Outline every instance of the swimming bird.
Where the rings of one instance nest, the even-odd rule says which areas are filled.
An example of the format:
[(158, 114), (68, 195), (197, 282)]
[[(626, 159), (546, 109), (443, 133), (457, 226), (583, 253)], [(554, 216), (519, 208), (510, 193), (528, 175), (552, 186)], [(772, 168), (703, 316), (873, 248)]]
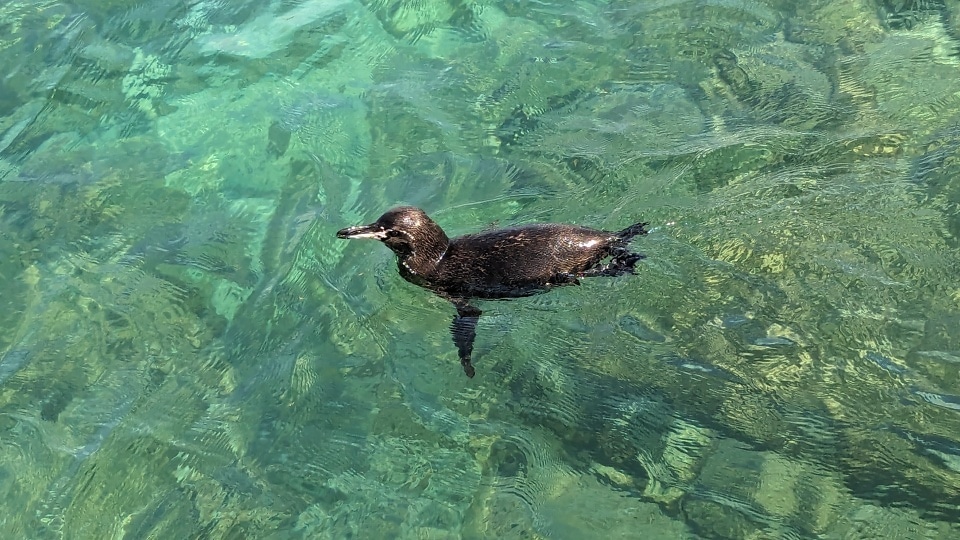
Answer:
[(344, 228), (336, 233), (340, 239), (376, 239), (382, 242), (396, 254), (399, 273), (407, 281), (429, 290), (451, 302), (457, 311), (450, 328), (465, 375), (472, 378), (476, 372), (471, 359), (477, 324), (482, 311), (470, 303), (474, 299), (502, 299), (524, 297), (544, 292), (558, 286), (580, 284), (580, 278), (606, 276), (611, 277), (635, 273), (635, 264), (645, 256), (629, 250), (628, 244), (635, 236), (647, 234), (646, 223), (636, 223), (616, 233), (567, 224), (540, 223), (492, 230), (451, 238), (423, 210), (410, 206), (401, 206), (389, 210), (371, 224)]

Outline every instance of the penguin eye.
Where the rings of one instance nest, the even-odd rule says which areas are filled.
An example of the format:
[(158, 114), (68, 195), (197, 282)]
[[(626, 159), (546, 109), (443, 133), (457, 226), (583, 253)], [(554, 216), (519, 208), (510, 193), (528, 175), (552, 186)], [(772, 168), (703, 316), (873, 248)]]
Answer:
[(386, 231), (386, 235), (383, 241), (384, 241), (391, 245), (405, 245), (410, 243), (411, 239), (409, 234), (404, 231), (391, 229)]

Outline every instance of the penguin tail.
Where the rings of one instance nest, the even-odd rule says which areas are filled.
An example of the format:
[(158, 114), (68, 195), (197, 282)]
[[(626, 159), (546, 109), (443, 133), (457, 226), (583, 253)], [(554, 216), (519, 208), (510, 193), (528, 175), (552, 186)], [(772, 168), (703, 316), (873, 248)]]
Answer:
[(614, 234), (621, 240), (626, 242), (639, 235), (645, 235), (649, 232), (646, 227), (650, 224), (647, 222), (641, 222), (630, 226)]

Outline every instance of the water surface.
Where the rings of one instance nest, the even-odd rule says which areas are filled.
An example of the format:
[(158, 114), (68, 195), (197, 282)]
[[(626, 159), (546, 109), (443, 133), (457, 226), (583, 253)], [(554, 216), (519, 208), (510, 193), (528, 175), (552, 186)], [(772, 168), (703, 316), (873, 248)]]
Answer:
[[(0, 530), (5, 538), (960, 538), (960, 37), (960, 5), (953, 1), (476, 1), (75, 2), (13, 2), (0, 5), (0, 397)], [(463, 377), (447, 332), (452, 306), (399, 278), (391, 253), (375, 243), (337, 241), (336, 229), (367, 222), (399, 203), (423, 206), (451, 235), (534, 221), (560, 221), (613, 229), (644, 219), (654, 230), (636, 245), (648, 255), (635, 277), (592, 280), (530, 299), (483, 303), (473, 381)]]

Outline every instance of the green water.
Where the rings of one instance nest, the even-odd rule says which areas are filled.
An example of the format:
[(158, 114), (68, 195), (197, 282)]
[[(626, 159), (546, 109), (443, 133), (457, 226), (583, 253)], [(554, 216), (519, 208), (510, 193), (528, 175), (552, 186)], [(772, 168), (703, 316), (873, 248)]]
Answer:
[[(566, 1), (357, 0), (134, 2), (71, 2), (12, 2), (0, 4), (0, 538), (960, 538), (960, 0), (736, 1)], [(453, 307), (399, 278), (391, 253), (374, 242), (343, 242), (334, 233), (402, 203), (422, 206), (452, 235), (512, 224), (556, 220), (615, 230), (644, 219), (654, 230), (634, 245), (647, 254), (636, 276), (590, 281), (529, 299), (483, 303), (472, 380), (463, 377), (448, 331)]]

